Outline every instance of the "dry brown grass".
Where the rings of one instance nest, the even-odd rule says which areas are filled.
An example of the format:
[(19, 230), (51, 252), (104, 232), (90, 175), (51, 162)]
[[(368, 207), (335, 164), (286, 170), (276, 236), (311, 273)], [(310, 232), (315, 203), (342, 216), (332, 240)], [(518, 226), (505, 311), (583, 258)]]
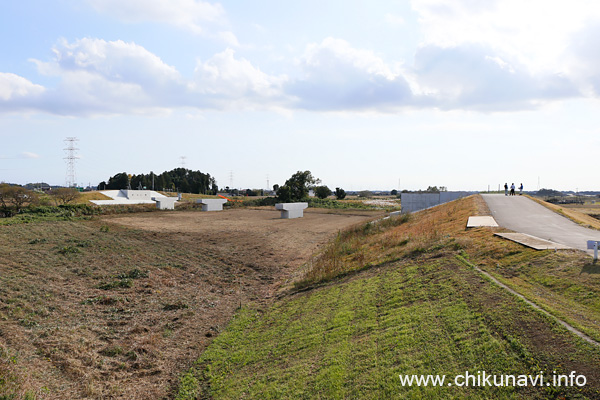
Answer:
[(27, 391), (46, 399), (102, 398), (151, 399), (168, 398), (180, 372), (188, 368), (210, 342), (226, 325), (240, 304), (265, 303), (305, 259), (336, 230), (367, 217), (308, 213), (302, 220), (280, 220), (276, 211), (235, 210), (218, 213), (183, 212), (156, 212), (104, 217), (89, 221), (58, 221), (0, 226), (0, 349), (0, 376), (11, 378), (8, 385), (0, 384), (0, 396), (16, 394), (23, 397)]
[(305, 267), (305, 273), (302, 279), (296, 283), (296, 287), (302, 287), (331, 279), (337, 276), (407, 257), (414, 258), (434, 249), (449, 248), (454, 251), (463, 247), (456, 242), (462, 238), (468, 216), (477, 215), (479, 206), (471, 199), (449, 203), (418, 213), (418, 218), (413, 218), (409, 215), (396, 216), (389, 219), (360, 224), (341, 232), (323, 251), (315, 256)]
[(75, 203), (76, 204), (91, 204), (89, 200), (110, 200), (112, 199), (104, 195), (98, 191), (92, 191), (90, 192), (82, 192), (79, 197)]

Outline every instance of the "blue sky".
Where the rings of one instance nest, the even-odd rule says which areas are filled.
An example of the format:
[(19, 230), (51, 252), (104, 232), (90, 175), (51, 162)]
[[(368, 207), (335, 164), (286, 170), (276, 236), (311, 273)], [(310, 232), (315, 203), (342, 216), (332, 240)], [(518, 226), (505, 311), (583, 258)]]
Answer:
[(424, 0), (402, 1), (205, 2), (196, 0), (9, 0), (0, 4), (0, 181), (22, 183), (43, 181), (53, 184), (65, 184), (65, 137), (78, 137), (77, 183), (94, 185), (119, 172), (137, 173), (160, 172), (181, 166), (185, 156), (185, 167), (210, 173), (220, 185), (244, 188), (261, 188), (280, 183), (299, 170), (311, 170), (325, 185), (347, 189), (423, 189), (431, 185), (446, 186), (451, 190), (486, 190), (507, 182), (523, 183), (526, 190), (541, 187), (569, 190), (600, 190), (596, 166), (600, 149), (600, 4), (594, 1), (522, 1)]

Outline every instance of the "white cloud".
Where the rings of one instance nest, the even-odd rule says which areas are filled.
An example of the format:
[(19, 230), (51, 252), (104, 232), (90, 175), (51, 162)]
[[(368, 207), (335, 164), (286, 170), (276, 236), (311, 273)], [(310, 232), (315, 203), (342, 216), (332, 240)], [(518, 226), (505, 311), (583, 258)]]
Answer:
[(308, 45), (299, 64), (304, 74), (302, 78), (290, 83), (287, 87), (288, 92), (298, 97), (298, 103), (301, 108), (327, 110), (337, 110), (382, 107), (388, 106), (393, 107), (410, 104), (412, 94), (407, 81), (398, 68), (392, 68), (376, 55), (372, 51), (352, 48), (349, 43), (341, 39), (327, 38), (321, 43)]
[[(99, 39), (84, 38), (71, 43), (63, 41), (53, 49), (55, 57), (50, 66), (42, 67), (40, 71), (50, 73), (54, 69), (62, 72), (77, 71), (82, 71), (101, 76), (111, 81), (137, 83), (145, 87), (160, 86), (181, 80), (180, 75), (175, 68), (166, 64), (158, 57), (141, 46), (119, 40), (115, 41), (106, 41)], [(40, 65), (44, 63), (36, 62)]]
[(467, 109), (502, 110), (530, 108), (547, 101), (578, 96), (578, 91), (572, 82), (564, 76), (552, 74), (531, 74), (528, 69), (514, 60), (504, 58), (481, 45), (464, 44), (453, 47), (425, 46), (419, 49), (415, 57), (414, 73), (423, 92), (427, 98), (427, 104), (446, 109), (462, 108)]
[(600, 97), (600, 19), (574, 34), (571, 39), (573, 44), (570, 47), (567, 56), (569, 73), (578, 83), (583, 89), (584, 93), (593, 96)]
[(97, 11), (122, 21), (131, 23), (150, 22), (167, 24), (207, 37), (215, 38), (224, 42), (229, 46), (240, 46), (235, 33), (216, 28), (227, 24), (226, 12), (219, 3), (211, 3), (199, 0), (87, 0), (90, 5)]
[(582, 28), (589, 19), (600, 17), (600, 4), (592, 0), (574, 0), (567, 2), (561, 2), (542, 0), (493, 0), (489, 1), (465, 0), (412, 0), (413, 9), (418, 13), (425, 44), (446, 47), (453, 47), (468, 43), (475, 43), (510, 56), (533, 72), (560, 73), (565, 71), (565, 50), (570, 44), (570, 35)]
[(160, 58), (138, 45), (121, 41), (106, 41), (99, 39), (84, 38), (71, 43), (63, 41), (53, 49), (54, 57), (49, 63), (33, 60), (42, 74), (57, 76), (61, 79), (57, 88), (47, 93), (40, 106), (51, 112), (60, 114), (117, 113), (128, 113), (153, 112), (161, 108), (167, 108), (178, 102), (185, 93), (186, 83), (175, 68), (164, 63)]
[(32, 159), (36, 159), (41, 157), (37, 154), (32, 152), (22, 152), (21, 155), (23, 158)]
[(196, 33), (202, 33), (203, 29), (202, 24), (208, 22), (215, 22), (223, 19), (225, 14), (224, 10), (220, 4), (212, 4), (204, 1), (188, 0), (171, 0), (167, 1), (161, 0), (88, 0), (89, 4), (98, 11), (112, 16), (123, 21), (130, 22), (143, 22), (148, 21), (165, 23), (188, 29)]
[(403, 17), (389, 13), (386, 13), (386, 14), (384, 18), (386, 23), (390, 24), (391, 25), (404, 25), (405, 21)]
[(4, 111), (23, 110), (37, 110), (62, 115), (133, 114), (147, 114), (164, 113), (177, 108), (216, 109), (272, 109), (280, 107), (287, 101), (281, 87), (287, 78), (283, 76), (272, 76), (265, 73), (244, 58), (236, 58), (233, 50), (229, 49), (215, 55), (204, 63), (198, 62), (194, 79), (185, 79), (175, 68), (164, 63), (159, 57), (134, 43), (86, 38), (71, 43), (63, 41), (53, 49), (54, 57), (46, 62), (34, 60), (41, 74), (59, 77), (59, 82), (55, 88), (46, 89), (14, 74), (0, 74), (0, 101), (5, 100)]
[(20, 76), (10, 73), (0, 73), (0, 100), (8, 101), (10, 100), (15, 101), (20, 98), (36, 97), (40, 95), (44, 92), (44, 88), (42, 86), (34, 84), (28, 80)]
[(272, 76), (261, 71), (244, 58), (236, 59), (233, 49), (227, 49), (217, 54), (205, 62), (198, 62), (195, 73), (196, 77), (193, 87), (199, 92), (207, 95), (218, 101), (224, 100), (223, 104), (234, 102), (248, 103), (261, 98), (260, 102), (282, 100), (283, 96), (281, 85), (288, 79), (284, 76)]
[(217, 37), (225, 43), (230, 46), (237, 47), (241, 46), (240, 45), (237, 38), (232, 32), (228, 31), (222, 31), (217, 33)]

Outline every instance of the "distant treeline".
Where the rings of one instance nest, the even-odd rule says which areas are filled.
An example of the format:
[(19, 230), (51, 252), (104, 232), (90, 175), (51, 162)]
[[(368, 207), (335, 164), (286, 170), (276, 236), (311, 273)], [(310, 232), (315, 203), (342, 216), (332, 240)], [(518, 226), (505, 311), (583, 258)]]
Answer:
[(217, 194), (218, 188), (215, 179), (208, 174), (183, 168), (177, 168), (170, 171), (166, 171), (158, 175), (151, 172), (149, 174), (129, 175), (125, 172), (119, 173), (109, 178), (108, 182), (100, 182), (98, 186), (98, 190), (105, 190), (134, 189), (142, 189), (164, 191), (177, 191), (186, 193), (207, 194)]

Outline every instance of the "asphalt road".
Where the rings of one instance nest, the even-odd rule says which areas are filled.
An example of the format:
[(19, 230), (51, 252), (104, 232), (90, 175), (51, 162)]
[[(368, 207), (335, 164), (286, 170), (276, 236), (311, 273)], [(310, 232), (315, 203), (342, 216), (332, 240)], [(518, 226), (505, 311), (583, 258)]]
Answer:
[(483, 197), (497, 223), (503, 227), (517, 232), (524, 233), (544, 239), (559, 243), (578, 249), (589, 252), (593, 255), (593, 250), (587, 250), (587, 240), (600, 240), (600, 231), (585, 228), (535, 202), (524, 196), (506, 196), (502, 194), (484, 194)]

